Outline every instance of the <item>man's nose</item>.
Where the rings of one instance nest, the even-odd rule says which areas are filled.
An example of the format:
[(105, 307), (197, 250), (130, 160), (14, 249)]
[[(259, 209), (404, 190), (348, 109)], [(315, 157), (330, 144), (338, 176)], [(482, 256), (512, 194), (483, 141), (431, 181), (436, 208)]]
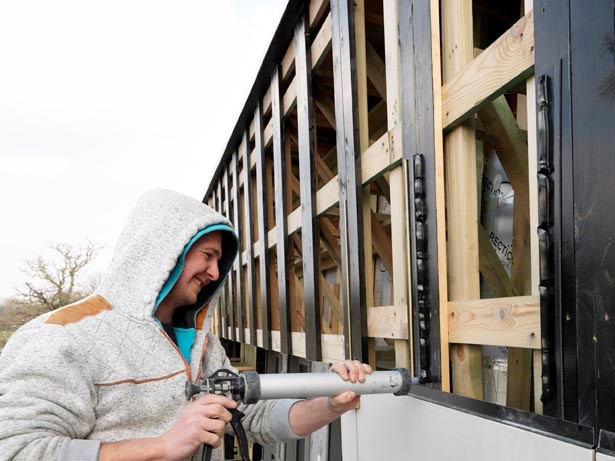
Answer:
[(217, 281), (219, 278), (219, 272), (218, 261), (213, 261), (208, 268), (207, 272), (209, 277), (212, 281)]

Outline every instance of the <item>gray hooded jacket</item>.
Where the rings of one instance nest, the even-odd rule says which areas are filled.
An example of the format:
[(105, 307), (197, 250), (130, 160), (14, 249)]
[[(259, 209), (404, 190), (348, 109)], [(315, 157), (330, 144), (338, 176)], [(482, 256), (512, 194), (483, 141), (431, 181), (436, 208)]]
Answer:
[[(230, 268), (237, 252), (237, 240), (231, 229), (223, 230), (223, 255), (219, 263), (220, 279), (205, 286), (196, 304), (178, 312), (183, 327), (196, 330), (189, 353), (189, 363), (153, 316), (161, 294), (171, 288), (187, 246), (196, 235), (211, 226), (224, 229), (231, 225), (224, 217), (196, 200), (171, 191), (155, 190), (145, 194), (134, 209), (119, 240), (110, 266), (98, 290), (91, 297), (36, 318), (14, 333), (0, 356), (0, 460), (97, 460), (100, 443), (162, 435), (175, 423), (186, 402), (184, 386), (187, 379), (196, 382), (221, 367), (233, 369), (217, 337), (208, 331), (219, 287)], [(247, 415), (242, 421), (250, 438), (262, 444), (298, 438), (289, 427), (288, 414), (294, 400), (260, 402), (239, 408)], [(213, 460), (220, 460), (220, 450), (214, 450)]]

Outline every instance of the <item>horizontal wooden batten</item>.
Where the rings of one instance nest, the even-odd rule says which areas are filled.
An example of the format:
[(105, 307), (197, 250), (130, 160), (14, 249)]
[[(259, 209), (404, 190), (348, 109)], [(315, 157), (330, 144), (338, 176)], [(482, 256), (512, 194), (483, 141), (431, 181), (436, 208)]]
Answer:
[(442, 87), (442, 120), (444, 130), (450, 130), (459, 124), (470, 115), (532, 74), (534, 62), (534, 41), (533, 12), (530, 11), (497, 40), (477, 57), (463, 70)]
[(407, 305), (401, 305), (397, 306), (384, 306), (368, 307), (367, 312), (368, 336), (378, 338), (403, 339), (408, 339), (408, 320), (407, 313), (408, 309)]
[[(340, 362), (345, 360), (344, 355), (344, 335), (322, 334), (321, 336), (322, 356), (322, 361), (327, 363)], [(306, 358), (305, 336), (305, 332), (292, 332), (292, 355), (297, 357)], [(280, 352), (280, 330), (270, 330), (271, 338), (271, 350)], [(263, 348), (262, 335), (262, 329), (256, 330), (257, 346)], [(250, 330), (246, 328), (243, 333), (246, 339), (246, 344), (250, 344)], [(240, 334), (237, 328), (235, 328), (236, 337)], [(230, 327), (228, 331), (230, 336)]]
[(538, 296), (521, 296), (515, 297), (487, 299), (464, 301), (448, 301), (448, 330), (450, 343), (491, 345), (525, 348), (539, 349), (541, 342), (540, 313), (540, 302)]

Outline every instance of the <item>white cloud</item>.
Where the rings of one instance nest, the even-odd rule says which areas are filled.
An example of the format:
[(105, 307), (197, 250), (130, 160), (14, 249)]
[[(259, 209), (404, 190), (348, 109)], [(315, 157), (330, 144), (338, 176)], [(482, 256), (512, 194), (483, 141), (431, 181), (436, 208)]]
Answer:
[(153, 187), (167, 187), (201, 198), (242, 107), (285, 6), (285, 0), (212, 2), (181, 0), (173, 2), (157, 0), (89, 1), (76, 0), (0, 2), (0, 143), (0, 211), (2, 215), (0, 246), (0, 297), (12, 294), (12, 286), (24, 282), (19, 270), (25, 258), (43, 251), (50, 242), (81, 242), (88, 238), (109, 244), (97, 266), (104, 266), (108, 261), (115, 240), (132, 205), (142, 192)]

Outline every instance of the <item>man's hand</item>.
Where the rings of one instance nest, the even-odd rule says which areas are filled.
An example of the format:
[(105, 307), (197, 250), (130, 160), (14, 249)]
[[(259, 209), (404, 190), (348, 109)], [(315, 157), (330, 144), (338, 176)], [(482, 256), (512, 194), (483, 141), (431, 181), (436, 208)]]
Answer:
[[(368, 365), (355, 360), (347, 360), (342, 363), (336, 363), (332, 365), (330, 370), (336, 373), (345, 381), (349, 381), (353, 383), (360, 382), (365, 382), (365, 376), (372, 373), (372, 368)], [(360, 396), (351, 391), (347, 391), (329, 399), (329, 404), (334, 411), (342, 413), (357, 407), (360, 401)]]
[(237, 404), (230, 399), (216, 395), (206, 395), (186, 405), (177, 421), (168, 432), (159, 437), (135, 439), (112, 443), (102, 443), (99, 454), (99, 461), (125, 460), (136, 461), (168, 461), (186, 458), (192, 456), (202, 443), (216, 447), (220, 445), (226, 425), (231, 419), (231, 415), (228, 409), (236, 408)]
[(230, 399), (219, 395), (208, 394), (186, 405), (176, 423), (168, 432), (161, 436), (166, 452), (173, 460), (191, 456), (202, 444), (210, 445), (214, 448), (220, 446), (226, 426), (231, 420), (232, 416), (228, 409), (236, 408), (237, 403)]
[[(299, 401), (292, 406), (289, 415), (289, 420), (291, 428), (296, 435), (305, 436), (320, 428), (334, 420), (347, 411), (354, 408), (358, 405), (360, 397), (351, 391), (340, 394), (334, 397), (320, 397), (308, 400)], [(372, 373), (371, 366), (355, 361), (348, 360), (344, 362), (335, 364), (331, 367), (331, 371), (337, 373), (344, 381), (357, 382), (364, 382), (367, 375)]]

